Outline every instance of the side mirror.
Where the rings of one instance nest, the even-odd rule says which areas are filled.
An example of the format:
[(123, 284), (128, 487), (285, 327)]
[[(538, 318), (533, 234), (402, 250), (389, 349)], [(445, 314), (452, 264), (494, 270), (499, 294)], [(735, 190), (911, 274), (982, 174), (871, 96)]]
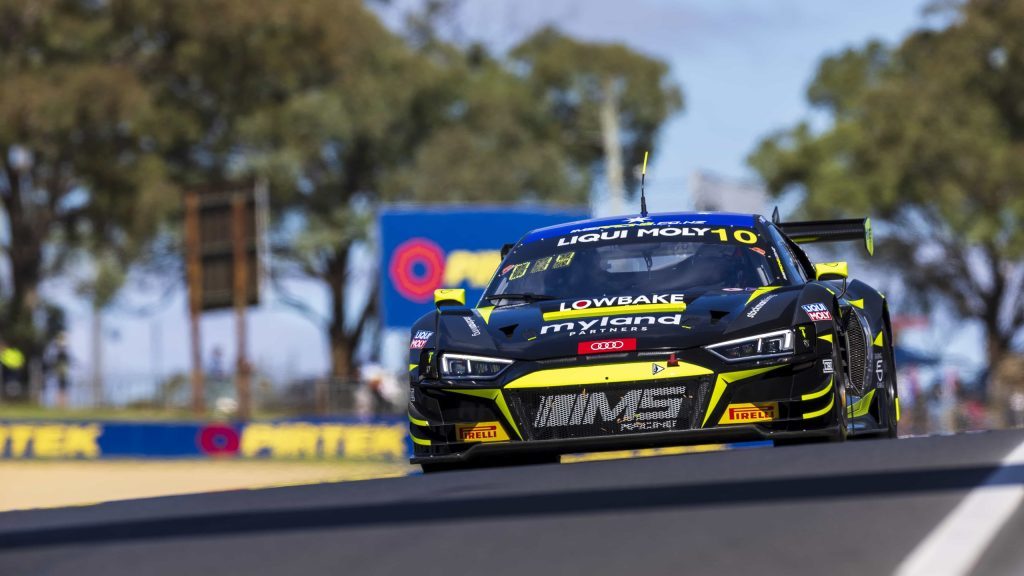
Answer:
[(434, 302), (436, 307), (447, 306), (465, 306), (466, 298), (465, 289), (436, 289), (434, 292)]
[(844, 261), (839, 262), (832, 262), (815, 264), (816, 280), (843, 280), (848, 278), (848, 263)]
[(501, 247), (500, 255), (502, 260), (511, 252), (515, 245), (515, 244), (506, 243)]

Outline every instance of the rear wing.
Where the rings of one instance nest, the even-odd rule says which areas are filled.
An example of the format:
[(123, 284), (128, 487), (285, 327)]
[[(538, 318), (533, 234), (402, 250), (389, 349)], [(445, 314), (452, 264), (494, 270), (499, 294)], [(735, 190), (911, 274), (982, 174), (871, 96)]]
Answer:
[(862, 240), (869, 255), (873, 255), (873, 239), (870, 218), (814, 221), (779, 223), (777, 224), (789, 238), (798, 244), (824, 242), (837, 242)]

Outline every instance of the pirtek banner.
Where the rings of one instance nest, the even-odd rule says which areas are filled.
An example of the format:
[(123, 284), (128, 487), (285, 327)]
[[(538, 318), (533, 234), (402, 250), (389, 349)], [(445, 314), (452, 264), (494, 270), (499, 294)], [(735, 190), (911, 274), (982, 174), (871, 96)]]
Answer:
[(345, 419), (339, 420), (255, 422), (246, 424), (214, 423), (189, 423), (0, 421), (0, 459), (66, 459), (222, 457), (312, 459), (405, 460), (412, 449), (408, 446), (407, 423), (404, 419), (376, 419), (368, 421)]
[(467, 304), (474, 305), (500, 262), (500, 250), (503, 244), (516, 242), (527, 232), (534, 229), (587, 218), (588, 214), (583, 207), (550, 207), (539, 205), (479, 206), (451, 206), (442, 207), (415, 206), (393, 207), (382, 211), (379, 216), (381, 240), (381, 292), (386, 326), (390, 328), (408, 328), (421, 316), (430, 310), (434, 290), (438, 288), (466, 288)]

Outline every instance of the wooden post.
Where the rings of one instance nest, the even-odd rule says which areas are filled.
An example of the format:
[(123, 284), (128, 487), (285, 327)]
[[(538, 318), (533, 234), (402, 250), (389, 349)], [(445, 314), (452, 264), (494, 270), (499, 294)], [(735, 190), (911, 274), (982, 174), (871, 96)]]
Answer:
[(198, 415), (205, 414), (205, 389), (202, 362), (202, 348), (200, 322), (202, 307), (202, 294), (203, 284), (200, 251), (199, 194), (195, 191), (186, 191), (185, 196), (185, 219), (184, 223), (186, 260), (186, 270), (189, 300), (191, 359), (191, 386), (193, 411)]
[(233, 192), (232, 197), (233, 277), (233, 300), (236, 322), (237, 361), (235, 383), (238, 402), (238, 417), (242, 420), (249, 420), (252, 414), (250, 367), (247, 357), (247, 310), (249, 299), (249, 288), (247, 214), (247, 195), (242, 192)]

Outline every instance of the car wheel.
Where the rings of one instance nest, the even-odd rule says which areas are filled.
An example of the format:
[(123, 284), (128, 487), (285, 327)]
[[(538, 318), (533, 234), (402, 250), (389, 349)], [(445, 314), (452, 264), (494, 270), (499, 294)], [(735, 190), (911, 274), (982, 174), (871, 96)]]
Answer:
[(884, 330), (886, 360), (888, 369), (886, 388), (886, 413), (887, 427), (884, 435), (889, 438), (898, 438), (898, 415), (897, 411), (898, 393), (898, 387), (894, 357), (894, 349), (889, 328), (886, 326)]
[[(841, 358), (838, 352), (838, 346), (833, 346), (833, 365), (840, 368), (836, 370), (835, 374), (839, 376), (834, 383), (835, 404), (837, 428), (836, 434), (831, 440), (835, 442), (842, 442), (846, 441), (848, 437), (849, 425), (846, 383), (847, 375), (841, 367), (843, 366)], [(838, 330), (835, 337), (838, 342)]]

